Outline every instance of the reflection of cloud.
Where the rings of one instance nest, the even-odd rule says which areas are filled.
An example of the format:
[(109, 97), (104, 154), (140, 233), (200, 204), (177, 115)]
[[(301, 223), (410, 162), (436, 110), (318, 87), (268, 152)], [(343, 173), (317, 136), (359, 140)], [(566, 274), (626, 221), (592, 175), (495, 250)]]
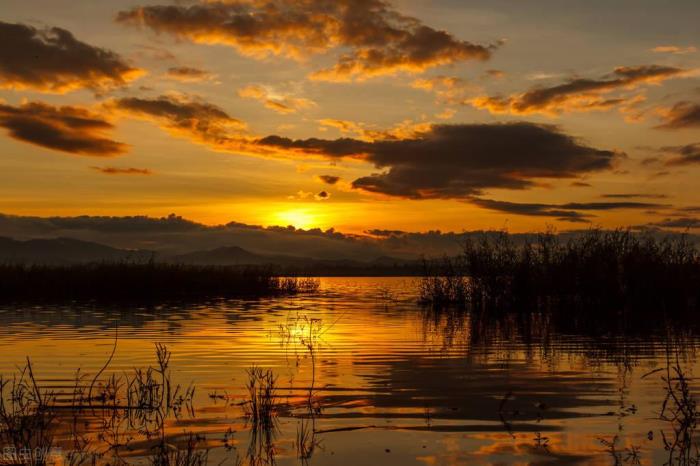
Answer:
[(0, 49), (0, 88), (29, 89), (44, 92), (63, 93), (82, 88), (87, 88), (100, 91), (123, 85), (141, 75), (143, 71), (130, 66), (116, 53), (79, 41), (67, 30), (55, 27), (40, 30), (28, 25), (0, 22), (0, 35), (2, 42)]
[(129, 167), (104, 167), (92, 166), (91, 169), (106, 175), (153, 175), (152, 171), (148, 169), (144, 169)]
[(673, 67), (654, 65), (631, 67), (618, 67), (609, 75), (599, 79), (576, 78), (551, 87), (537, 87), (527, 92), (506, 97), (492, 96), (481, 96), (466, 102), (477, 108), (485, 109), (492, 113), (508, 113), (521, 115), (537, 113), (555, 115), (565, 112), (580, 112), (606, 110), (618, 107), (630, 108), (638, 104), (643, 97), (639, 95), (631, 96), (622, 95), (608, 96), (612, 91), (631, 91), (643, 85), (658, 84), (665, 80), (688, 75), (688, 71)]
[(39, 102), (30, 102), (17, 106), (0, 104), (0, 126), (6, 129), (12, 138), (50, 149), (75, 154), (93, 156), (113, 156), (126, 152), (128, 146), (105, 137), (104, 133), (112, 129), (113, 125), (102, 116), (84, 108), (70, 106), (56, 107)]
[(680, 129), (700, 127), (700, 104), (685, 101), (676, 103), (672, 108), (661, 112), (663, 117), (664, 121), (658, 128), (667, 129)]
[(146, 26), (158, 33), (166, 33), (198, 43), (230, 45), (246, 56), (263, 57), (270, 54), (281, 55), (296, 59), (338, 48), (348, 49), (332, 67), (311, 74), (314, 79), (338, 81), (364, 78), (400, 72), (419, 72), (431, 67), (473, 59), (489, 59), (493, 47), (486, 47), (457, 39), (449, 33), (426, 26), (420, 20), (402, 15), (382, 0), (272, 0), (271, 1), (205, 2), (192, 5), (171, 5), (138, 7), (118, 13), (117, 22)]
[(308, 99), (276, 94), (264, 86), (252, 84), (238, 90), (238, 96), (249, 99), (253, 99), (261, 102), (268, 108), (278, 113), (285, 114), (294, 113), (302, 109), (306, 109), (315, 106), (315, 102)]
[(506, 124), (438, 125), (426, 129), (406, 139), (386, 139), (369, 141), (347, 138), (332, 140), (315, 139), (293, 140), (273, 135), (258, 141), (260, 145), (309, 154), (317, 154), (332, 158), (353, 157), (362, 159), (385, 171), (357, 179), (351, 184), (355, 188), (376, 193), (416, 199), (439, 198), (465, 198), (478, 193), (485, 188), (523, 189), (534, 186), (536, 178), (569, 178), (588, 172), (610, 169), (617, 154), (611, 151), (600, 150), (584, 145), (553, 127), (522, 122)]

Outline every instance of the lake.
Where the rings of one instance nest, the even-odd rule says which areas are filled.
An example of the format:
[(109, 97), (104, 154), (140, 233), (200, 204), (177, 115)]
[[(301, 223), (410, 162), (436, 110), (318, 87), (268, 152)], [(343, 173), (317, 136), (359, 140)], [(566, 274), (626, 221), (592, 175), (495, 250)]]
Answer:
[[(199, 450), (208, 450), (208, 464), (419, 465), (461, 465), (664, 464), (678, 452), (672, 420), (661, 419), (669, 386), (663, 381), (668, 365), (681, 367), (692, 389), (697, 343), (694, 328), (672, 329), (658, 323), (627, 323), (629, 332), (596, 323), (557, 321), (541, 314), (517, 317), (507, 314), (487, 319), (457, 311), (436, 312), (417, 305), (416, 278), (322, 278), (319, 293), (301, 296), (153, 306), (0, 306), (0, 370), (6, 377), (16, 373), (29, 356), (40, 387), (60, 394), (74, 384), (77, 368), (91, 380), (115, 353), (99, 379), (154, 365), (154, 343), (164, 343), (169, 351), (173, 384), (196, 387), (190, 408), (163, 419), (163, 431), (173, 449), (195, 434)], [(152, 464), (152, 439), (129, 424), (122, 428), (123, 447), (114, 447), (93, 409), (80, 414), (81, 430), (93, 452), (105, 452), (100, 461)], [(274, 428), (260, 434), (246, 417), (247, 371), (254, 365), (275, 373), (278, 413)], [(67, 427), (57, 434), (58, 457), (72, 450)]]

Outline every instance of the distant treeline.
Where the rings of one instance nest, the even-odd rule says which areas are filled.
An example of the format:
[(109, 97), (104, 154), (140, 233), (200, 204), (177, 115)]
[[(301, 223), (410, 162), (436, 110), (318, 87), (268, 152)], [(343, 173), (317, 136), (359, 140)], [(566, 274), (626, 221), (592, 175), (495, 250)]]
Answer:
[(284, 277), (269, 267), (206, 266), (171, 264), (152, 262), (125, 262), (121, 263), (101, 263), (66, 265), (0, 265), (0, 301), (19, 300), (83, 299), (92, 300), (143, 300), (158, 299), (171, 300), (185, 298), (227, 297), (259, 297), (313, 291), (318, 288), (318, 280), (307, 278)]
[(564, 309), (585, 308), (588, 313), (608, 312), (612, 309), (651, 309), (657, 314), (697, 308), (700, 301), (700, 253), (695, 245), (682, 236), (661, 239), (624, 230), (608, 231), (592, 230), (584, 234), (564, 240), (554, 233), (541, 233), (533, 241), (516, 243), (508, 233), (491, 234), (467, 242), (461, 256), (425, 263), (424, 274), (421, 284), (421, 300), (434, 306), (455, 305), (460, 307), (520, 310), (544, 309), (554, 306)]

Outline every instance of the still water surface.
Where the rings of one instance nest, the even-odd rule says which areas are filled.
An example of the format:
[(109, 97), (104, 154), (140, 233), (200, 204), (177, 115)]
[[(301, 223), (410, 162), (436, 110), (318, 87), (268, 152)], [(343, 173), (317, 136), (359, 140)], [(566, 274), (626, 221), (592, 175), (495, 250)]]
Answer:
[[(138, 308), (24, 306), (0, 307), (0, 372), (9, 376), (30, 356), (40, 383), (49, 386), (72, 380), (76, 370), (94, 375), (106, 362), (119, 335), (115, 355), (104, 376), (154, 364), (154, 342), (164, 343), (172, 353), (171, 365), (176, 383), (196, 386), (194, 417), (186, 413), (168, 421), (168, 433), (174, 437), (191, 431), (206, 436), (210, 464), (416, 465), (664, 464), (668, 458), (661, 432), (671, 435), (669, 423), (658, 419), (665, 393), (662, 371), (642, 376), (666, 365), (669, 348), (690, 377), (695, 369), (694, 338), (674, 339), (671, 346), (662, 331), (622, 337), (608, 336), (605, 329), (563, 333), (541, 315), (522, 320), (506, 317), (485, 323), (468, 315), (427, 311), (416, 304), (416, 282), (408, 278), (323, 278), (318, 294), (303, 296)], [(240, 404), (245, 398), (246, 370), (253, 364), (272, 369), (277, 376), (278, 401), (284, 404), (269, 446), (250, 450), (251, 435)], [(298, 433), (311, 429), (317, 433), (308, 437), (312, 454), (300, 455)], [(121, 455), (128, 462), (147, 462), (147, 446)]]

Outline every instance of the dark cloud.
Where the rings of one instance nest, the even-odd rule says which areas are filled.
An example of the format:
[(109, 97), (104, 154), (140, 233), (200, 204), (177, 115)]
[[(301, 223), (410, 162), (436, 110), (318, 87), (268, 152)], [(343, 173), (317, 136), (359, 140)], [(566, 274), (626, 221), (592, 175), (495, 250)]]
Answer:
[(665, 165), (670, 166), (683, 166), (687, 165), (700, 164), (700, 143), (691, 144), (680, 146), (675, 146), (662, 148), (662, 152), (663, 152), (672, 156), (665, 161)]
[(663, 199), (668, 197), (662, 194), (652, 194), (630, 193), (615, 193), (613, 194), (605, 194), (601, 195), (602, 198), (613, 199), (632, 199), (636, 198), (657, 199)]
[(441, 198), (463, 198), (477, 194), (488, 188), (526, 189), (535, 185), (538, 178), (567, 178), (612, 167), (617, 155), (614, 151), (594, 149), (550, 126), (521, 122), (505, 124), (436, 125), (407, 139), (392, 139), (369, 141), (346, 138), (331, 140), (314, 139), (296, 140), (273, 136), (259, 140), (258, 144), (330, 157), (356, 157), (372, 163), (385, 171), (357, 179), (351, 184), (357, 189), (394, 196), (418, 199)]
[(102, 116), (84, 108), (68, 106), (56, 107), (38, 102), (30, 102), (17, 106), (0, 104), (0, 126), (6, 129), (12, 138), (50, 149), (74, 154), (104, 157), (118, 155), (127, 151), (128, 146), (105, 137), (104, 133), (112, 129), (112, 125)]
[(667, 129), (676, 129), (695, 128), (700, 127), (700, 104), (688, 102), (679, 102), (670, 109), (665, 116), (664, 121), (658, 128)]
[(337, 176), (327, 175), (321, 175), (317, 177), (323, 182), (330, 185), (335, 185), (340, 179), (341, 178)]
[(569, 203), (556, 205), (556, 207), (573, 210), (594, 211), (618, 210), (621, 209), (643, 209), (669, 207), (665, 205), (655, 203), (633, 202), (591, 202), (589, 203)]
[(518, 215), (552, 217), (562, 221), (575, 222), (588, 222), (587, 218), (589, 215), (582, 214), (578, 212), (562, 209), (550, 204), (530, 203), (517, 203), (487, 199), (473, 198), (469, 201), (475, 205), (484, 209), (498, 211)]
[(589, 187), (593, 186), (589, 183), (580, 181), (575, 181), (571, 183), (570, 182), (570, 186), (575, 187)]
[(40, 30), (28, 25), (0, 22), (0, 87), (61, 93), (80, 88), (88, 88), (99, 91), (123, 85), (142, 74), (141, 70), (131, 67), (127, 62), (114, 52), (87, 44), (76, 39), (69, 31), (55, 27)]
[(677, 218), (668, 218), (662, 221), (650, 224), (650, 225), (659, 227), (672, 228), (700, 228), (700, 218), (688, 217), (681, 217)]
[(580, 212), (617, 210), (632, 209), (644, 209), (660, 207), (665, 207), (658, 204), (634, 202), (607, 202), (577, 203), (552, 204), (538, 203), (520, 203), (479, 198), (470, 198), (469, 202), (481, 208), (518, 215), (552, 217), (562, 221), (575, 222), (589, 222), (590, 214)]
[(402, 71), (419, 72), (431, 67), (473, 59), (489, 59), (493, 47), (478, 45), (457, 39), (449, 33), (426, 26), (418, 19), (405, 16), (394, 10), (388, 2), (381, 0), (272, 0), (268, 1), (212, 1), (189, 5), (163, 5), (138, 7), (118, 13), (117, 22), (148, 27), (158, 33), (165, 33), (198, 43), (227, 45), (236, 48), (240, 53), (254, 57), (263, 57), (270, 54), (281, 55), (297, 59), (339, 48), (348, 49), (331, 68), (318, 71), (311, 76), (317, 79), (332, 80), (359, 79)]
[(321, 191), (315, 195), (315, 199), (320, 201), (329, 199), (332, 196), (328, 192), (324, 190), (325, 191)]
[(212, 79), (214, 75), (206, 70), (190, 67), (172, 67), (167, 70), (166, 76), (169, 78), (185, 82), (193, 82), (204, 81)]
[(486, 109), (494, 113), (531, 114), (535, 113), (556, 114), (564, 112), (578, 111), (604, 110), (623, 105), (633, 105), (635, 97), (621, 96), (610, 97), (609, 93), (616, 91), (628, 91), (641, 85), (659, 83), (665, 80), (686, 75), (687, 71), (679, 68), (656, 65), (647, 65), (632, 67), (618, 67), (609, 75), (599, 79), (588, 79), (580, 78), (572, 79), (562, 84), (549, 87), (539, 87), (521, 94), (517, 94), (506, 97), (498, 97), (484, 96), (473, 99), (467, 102), (476, 107)]
[(103, 174), (110, 175), (144, 175), (148, 176), (153, 174), (152, 170), (146, 169), (137, 168), (129, 167), (104, 167), (92, 166), (90, 168)]
[(404, 235), (408, 233), (406, 231), (400, 230), (375, 229), (367, 230), (366, 229), (365, 233), (373, 236), (382, 237), (394, 237)]

